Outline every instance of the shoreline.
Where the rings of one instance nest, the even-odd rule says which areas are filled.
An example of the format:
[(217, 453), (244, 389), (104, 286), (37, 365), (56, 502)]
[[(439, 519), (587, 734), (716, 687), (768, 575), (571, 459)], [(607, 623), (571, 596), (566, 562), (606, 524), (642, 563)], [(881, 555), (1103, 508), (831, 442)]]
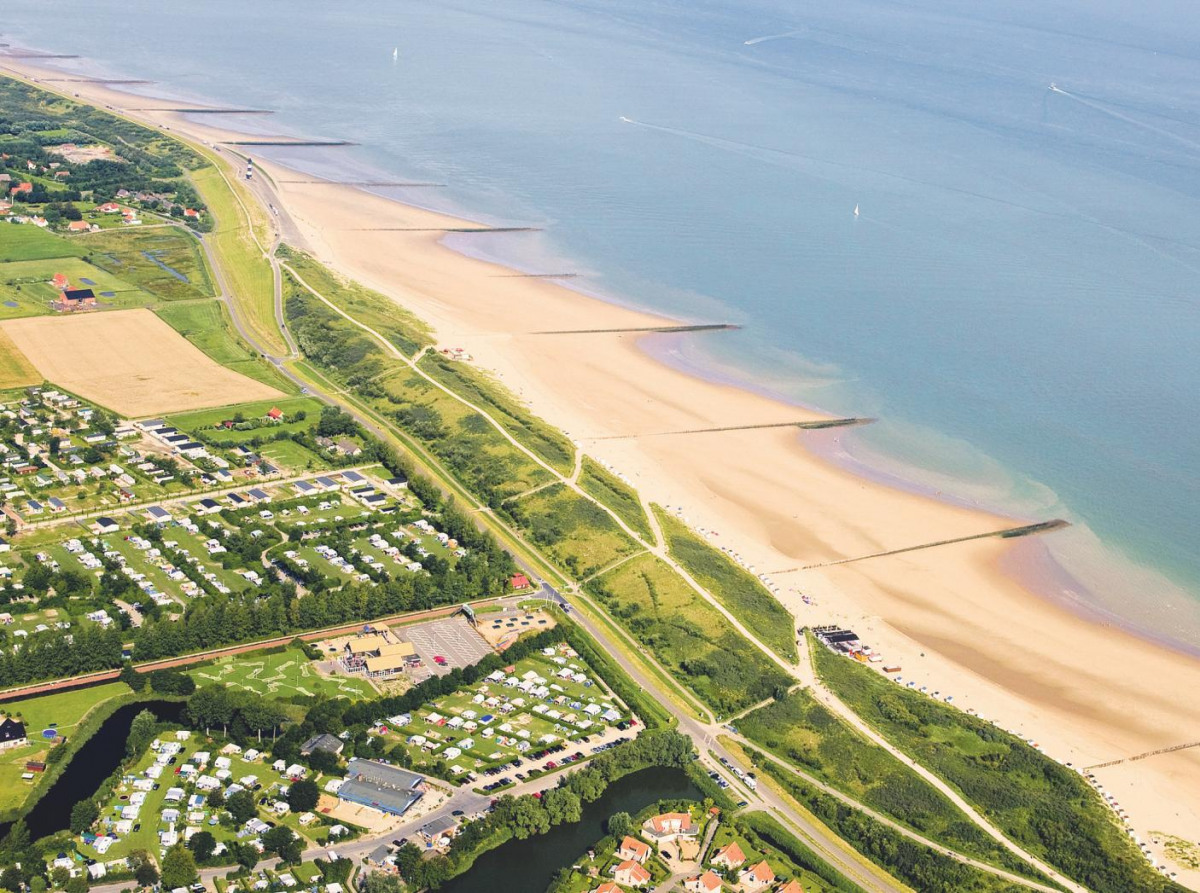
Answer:
[[(1002, 568), (1013, 544), (985, 540), (966, 548), (934, 549), (852, 565), (789, 574), (787, 583), (819, 598), (818, 608), (806, 606), (792, 591), (779, 596), (801, 623), (840, 622), (855, 626), (879, 650), (923, 666), (917, 677), (1033, 737), (1057, 758), (1096, 762), (1200, 737), (1200, 708), (1182, 702), (1200, 678), (1200, 664), (1076, 614), (1022, 585)], [(628, 324), (666, 320), (541, 280), (496, 277), (499, 264), (456, 253), (439, 233), (354, 233), (349, 224), (365, 218), (444, 225), (463, 221), (367, 192), (347, 189), (335, 203), (296, 186), (276, 190), (281, 206), (295, 219), (318, 259), (400, 301), (433, 324), (440, 340), (457, 339), (535, 412), (576, 438), (693, 426), (718, 417), (756, 423), (828, 416), (728, 384), (701, 380), (652, 358), (633, 337), (587, 335), (538, 338), (517, 322), (551, 318), (598, 326), (597, 319)], [(1004, 526), (1008, 518), (907, 493), (831, 466), (812, 449), (807, 434), (760, 431), (588, 443), (591, 456), (616, 468), (656, 503), (685, 507), (692, 526), (733, 532), (709, 540), (744, 555), (755, 567), (786, 567), (805, 556), (836, 558)], [(1162, 829), (1192, 837), (1200, 823), (1200, 759), (1187, 751), (1135, 765), (1145, 791), (1120, 795), (1141, 831)], [(207, 142), (222, 131), (177, 115), (137, 116)], [(72, 84), (84, 102), (94, 95), (127, 101), (129, 96), (96, 84)], [(1186, 816), (1169, 816), (1166, 801), (1190, 790)], [(11, 70), (37, 73), (36, 59), (5, 59)], [(504, 306), (480, 306), (479, 293), (495, 294)], [(1087, 704), (1092, 699), (1112, 699), (1104, 711)], [(1179, 703), (1163, 697), (1161, 688), (1175, 688)], [(1050, 683), (1029, 667), (1042, 667)]]

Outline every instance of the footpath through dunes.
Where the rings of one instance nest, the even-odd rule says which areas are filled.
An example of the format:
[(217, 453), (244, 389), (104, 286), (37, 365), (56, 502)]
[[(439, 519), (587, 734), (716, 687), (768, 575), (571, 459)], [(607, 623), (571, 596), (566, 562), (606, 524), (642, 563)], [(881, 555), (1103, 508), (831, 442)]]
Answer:
[(0, 332), (7, 336), (43, 378), (129, 418), (284, 397), (280, 391), (217, 364), (148, 309), (134, 309), (8, 320), (0, 324)]

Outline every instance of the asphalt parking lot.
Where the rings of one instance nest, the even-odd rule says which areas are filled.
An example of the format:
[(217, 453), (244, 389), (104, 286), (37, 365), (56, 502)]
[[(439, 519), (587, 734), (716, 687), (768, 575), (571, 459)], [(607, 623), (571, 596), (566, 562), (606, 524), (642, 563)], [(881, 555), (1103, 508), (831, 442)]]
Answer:
[[(395, 635), (412, 642), (426, 669), (432, 674), (443, 675), (455, 667), (464, 667), (477, 662), (492, 651), (489, 645), (470, 625), (464, 617), (455, 616), (393, 629)], [(445, 658), (446, 666), (439, 666), (433, 659), (439, 655)]]

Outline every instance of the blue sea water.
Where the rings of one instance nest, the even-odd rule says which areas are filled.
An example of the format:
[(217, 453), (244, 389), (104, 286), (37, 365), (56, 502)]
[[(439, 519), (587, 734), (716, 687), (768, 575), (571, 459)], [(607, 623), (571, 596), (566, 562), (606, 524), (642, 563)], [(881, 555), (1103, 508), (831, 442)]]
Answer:
[(820, 409), (881, 419), (843, 439), (862, 465), (1024, 517), (1066, 516), (1077, 526), (1049, 540), (1057, 558), (1088, 587), (1096, 604), (1148, 630), (1200, 648), (1200, 299), (1200, 7), (1180, 2), (844, 0), (800, 4), (771, 0), (547, 0), (301, 3), (272, 0), (170, 4), (141, 0), (5, 0), (2, 25), (8, 42), (87, 57), (69, 68), (158, 81), (157, 92), (277, 111), (272, 118), (243, 118), (239, 126), (353, 140), (353, 149), (280, 151), (276, 157), (313, 172), (351, 179), (399, 178), (448, 184), (444, 189), (395, 190), (397, 197), (491, 221), (541, 226), (545, 232), (472, 242), (527, 269), (579, 270), (581, 288), (688, 318), (742, 322), (743, 331), (692, 341), (680, 361), (722, 371)]

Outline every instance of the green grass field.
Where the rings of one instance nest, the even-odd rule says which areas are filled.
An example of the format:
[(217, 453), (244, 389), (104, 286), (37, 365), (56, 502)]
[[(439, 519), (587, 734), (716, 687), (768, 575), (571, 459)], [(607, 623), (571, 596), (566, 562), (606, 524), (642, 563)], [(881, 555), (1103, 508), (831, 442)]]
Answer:
[(156, 310), (158, 315), (187, 339), (215, 361), (253, 379), (277, 388), (286, 393), (296, 393), (296, 386), (267, 362), (259, 358), (255, 353), (235, 332), (226, 307), (218, 300), (160, 305)]
[(654, 536), (636, 490), (589, 457), (584, 456), (578, 483), (582, 489), (612, 510), (632, 529), (649, 542), (654, 542)]
[(320, 675), (302, 651), (294, 647), (278, 653), (255, 653), (231, 656), (188, 671), (198, 685), (218, 683), (272, 697), (285, 699), (295, 695), (341, 697), (360, 699), (373, 696), (375, 692), (370, 683), (363, 679), (340, 676), (333, 678)]
[[(248, 218), (245, 210), (230, 186), (215, 166), (210, 165), (193, 173), (192, 180), (204, 199), (216, 223), (214, 230), (207, 237), (222, 260), (224, 276), (231, 294), (237, 300), (242, 317), (253, 336), (272, 355), (284, 355), (287, 347), (278, 329), (274, 308), (274, 279), (269, 262), (254, 238), (254, 228), (262, 223), (258, 218)], [(256, 215), (261, 213), (255, 204), (248, 204)]]
[[(288, 431), (301, 430), (315, 425), (319, 419), (322, 403), (314, 398), (306, 397), (297, 397), (274, 401), (264, 401), (180, 414), (169, 417), (168, 422), (183, 431), (194, 431), (208, 429), (206, 433), (218, 444), (233, 445), (281, 430)], [(214, 430), (216, 426), (240, 412), (246, 420), (261, 419), (271, 408), (278, 408), (283, 411), (284, 417), (279, 424), (248, 430)], [(302, 420), (295, 420), (294, 415), (303, 410), (307, 416)]]
[(65, 274), (73, 288), (93, 288), (100, 306), (123, 309), (152, 306), (157, 302), (154, 296), (76, 257), (8, 262), (0, 265), (0, 319), (51, 313), (49, 303), (58, 297), (59, 292), (50, 281), (55, 274)]
[(706, 542), (676, 517), (655, 506), (654, 508), (672, 557), (681, 565), (760, 641), (790, 662), (798, 660), (793, 616), (762, 584), (756, 577)]
[(0, 222), (0, 262), (21, 261), (51, 258), (62, 258), (82, 255), (83, 251), (72, 242), (46, 230), (30, 225), (14, 225)]
[(117, 682), (22, 700), (0, 705), (0, 713), (18, 716), (24, 721), (30, 741), (29, 745), (0, 752), (0, 811), (20, 807), (36, 780), (24, 782), (21, 778), (27, 760), (43, 760), (49, 749), (49, 743), (40, 733), (54, 724), (61, 735), (69, 737), (87, 714), (98, 705), (131, 691), (124, 683)]
[(318, 471), (330, 468), (330, 464), (323, 458), (300, 444), (290, 440), (280, 440), (263, 445), (260, 450), (261, 454), (278, 466), (285, 468), (297, 473), (309, 470)]
[(586, 587), (633, 636), (647, 646), (672, 675), (720, 715), (731, 715), (786, 689), (792, 680), (730, 626), (727, 620), (660, 559), (648, 554), (636, 557), (590, 582)]
[(597, 506), (561, 484), (555, 484), (506, 504), (506, 509), (520, 527), (562, 567), (582, 580), (616, 561), (642, 548)]
[(212, 297), (215, 293), (211, 275), (195, 237), (182, 227), (161, 227), (127, 228), (84, 235), (76, 238), (73, 242), (93, 264), (164, 300), (170, 300)]

